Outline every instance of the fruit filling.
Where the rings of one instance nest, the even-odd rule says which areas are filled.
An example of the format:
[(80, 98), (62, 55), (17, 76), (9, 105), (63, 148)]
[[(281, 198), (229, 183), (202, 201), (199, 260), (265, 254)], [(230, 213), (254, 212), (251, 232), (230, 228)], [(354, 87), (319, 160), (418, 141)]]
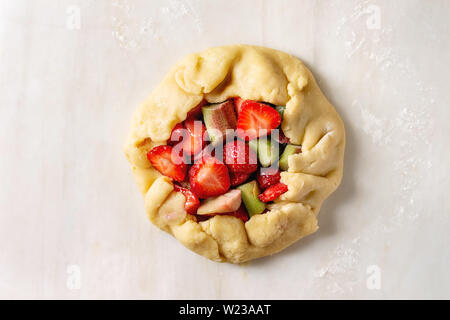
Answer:
[(188, 113), (186, 120), (174, 126), (167, 144), (155, 147), (148, 152), (147, 157), (153, 167), (162, 174), (172, 179), (174, 184), (174, 191), (182, 193), (186, 197), (185, 208), (187, 213), (196, 217), (198, 221), (203, 221), (216, 215), (226, 215), (233, 216), (246, 222), (254, 215), (265, 213), (267, 204), (276, 200), (290, 188), (282, 183), (280, 171), (288, 171), (290, 156), (302, 152), (301, 146), (292, 144), (282, 131), (281, 126), (285, 107), (257, 101), (235, 97), (221, 103), (208, 104), (205, 100)]

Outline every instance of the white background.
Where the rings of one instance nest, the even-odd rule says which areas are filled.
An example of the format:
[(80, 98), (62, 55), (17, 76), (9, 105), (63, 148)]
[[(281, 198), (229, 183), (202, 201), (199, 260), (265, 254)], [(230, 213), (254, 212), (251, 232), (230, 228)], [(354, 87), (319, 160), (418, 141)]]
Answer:
[[(224, 298), (269, 299), (288, 298), (450, 298), (450, 217), (449, 146), (450, 122), (450, 0), (356, 1), (216, 1), (184, 0), (155, 1), (109, 0), (0, 0), (0, 298)], [(234, 43), (262, 45), (282, 50), (301, 58), (313, 72), (325, 94), (335, 106), (345, 122), (347, 137), (344, 178), (341, 186), (325, 203), (319, 216), (320, 230), (279, 254), (240, 266), (214, 263), (191, 252), (147, 221), (143, 203), (122, 150), (133, 110), (152, 90), (176, 61), (187, 54), (213, 46)], [(380, 290), (367, 285), (378, 273)]]

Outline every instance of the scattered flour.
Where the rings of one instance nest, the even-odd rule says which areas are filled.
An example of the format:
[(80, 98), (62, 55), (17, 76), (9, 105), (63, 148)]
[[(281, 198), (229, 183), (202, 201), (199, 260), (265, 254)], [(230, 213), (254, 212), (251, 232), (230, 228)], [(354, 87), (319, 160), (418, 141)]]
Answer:
[[(395, 101), (399, 101), (398, 110), (391, 110), (391, 115), (380, 114), (364, 105), (364, 103), (356, 99), (352, 102), (353, 110), (359, 110), (361, 118), (360, 128), (371, 139), (372, 143), (385, 150), (390, 149), (400, 153), (395, 162), (391, 163), (393, 176), (389, 178), (395, 190), (391, 198), (395, 199), (391, 212), (384, 213), (359, 233), (364, 236), (364, 242), (369, 242), (381, 233), (392, 233), (406, 224), (417, 221), (427, 214), (421, 207), (420, 182), (424, 180), (433, 164), (431, 159), (427, 155), (431, 149), (430, 136), (434, 125), (429, 111), (434, 103), (433, 90), (421, 81), (415, 81), (419, 78), (409, 57), (399, 53), (395, 45), (393, 28), (383, 20), (379, 29), (366, 29), (367, 7), (376, 3), (375, 1), (359, 1), (350, 14), (338, 19), (335, 34), (342, 42), (345, 56), (352, 60), (356, 55), (371, 67), (361, 81), (370, 82), (374, 73), (383, 73), (387, 77), (391, 77), (392, 83), (399, 82), (406, 84), (406, 90), (411, 93), (410, 98), (405, 98), (405, 89), (397, 91), (394, 86), (388, 93)], [(358, 236), (356, 241), (345, 242), (337, 247), (327, 259), (325, 265), (316, 269), (316, 285), (325, 290), (325, 294), (338, 295), (352, 292), (356, 284), (364, 283), (363, 278), (358, 282), (357, 276), (365, 277), (365, 270), (360, 264), (360, 255), (359, 250), (361, 243)], [(332, 1), (331, 6), (337, 9), (340, 3)], [(411, 99), (411, 95), (417, 100)], [(381, 6), (376, 4), (382, 10)]]
[(337, 246), (328, 258), (328, 262), (322, 267), (316, 270), (315, 275), (317, 280), (315, 284), (322, 289), (321, 291), (326, 297), (327, 294), (338, 295), (348, 293), (353, 291), (354, 287), (360, 283), (360, 279), (358, 279), (358, 269), (360, 260), (359, 249), (360, 238), (354, 238), (349, 244)]
[[(195, 32), (200, 35), (203, 31), (201, 21), (190, 0), (169, 0), (161, 7), (156, 10), (149, 10), (150, 16), (141, 16), (146, 12), (137, 12), (132, 4), (127, 0), (114, 0), (111, 5), (115, 10), (111, 20), (113, 29), (112, 34), (114, 38), (121, 48), (129, 50), (136, 50), (151, 47), (155, 41), (160, 44), (167, 43), (171, 41), (178, 41), (183, 38), (182, 32)], [(180, 29), (181, 35), (175, 37), (173, 31), (177, 26), (177, 24), (183, 24), (183, 29)], [(171, 36), (176, 38), (170, 38)]]

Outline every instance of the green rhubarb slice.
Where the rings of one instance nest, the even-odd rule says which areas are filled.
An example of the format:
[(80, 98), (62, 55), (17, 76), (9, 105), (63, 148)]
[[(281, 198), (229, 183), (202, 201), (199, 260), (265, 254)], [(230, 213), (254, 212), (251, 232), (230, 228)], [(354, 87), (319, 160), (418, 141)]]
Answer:
[(250, 217), (256, 214), (261, 214), (265, 209), (265, 204), (259, 200), (258, 196), (260, 193), (259, 187), (256, 181), (254, 180), (249, 182), (238, 187), (237, 188), (241, 190), (241, 194), (242, 200), (245, 206)]
[(284, 106), (276, 106), (275, 108), (278, 113), (280, 114), (281, 118), (283, 118), (284, 112), (286, 107)]
[(209, 105), (202, 107), (202, 112), (205, 125), (208, 132), (208, 136), (213, 144), (223, 141), (226, 136), (227, 130), (235, 130), (237, 125), (237, 119), (233, 102), (230, 100), (222, 103)]
[(252, 139), (254, 140), (250, 140), (248, 143), (250, 148), (257, 153), (258, 151), (258, 139)]
[(280, 169), (285, 171), (288, 170), (288, 160), (289, 156), (299, 153), (301, 153), (301, 146), (296, 145), (288, 144), (285, 148), (283, 153), (282, 154), (279, 161), (279, 165)]
[(262, 167), (269, 167), (269, 166), (277, 161), (279, 156), (278, 151), (279, 148), (276, 142), (275, 143), (269, 139), (265, 138), (258, 140), (258, 148), (257, 150), (258, 158)]

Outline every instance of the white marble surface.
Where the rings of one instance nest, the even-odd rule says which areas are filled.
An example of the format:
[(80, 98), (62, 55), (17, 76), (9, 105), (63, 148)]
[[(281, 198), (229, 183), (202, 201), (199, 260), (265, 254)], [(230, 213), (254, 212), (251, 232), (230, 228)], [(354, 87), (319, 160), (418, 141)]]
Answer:
[[(275, 298), (450, 298), (449, 204), (450, 70), (450, 4), (449, 0), (349, 1), (230, 1), (171, 0), (167, 1), (119, 0), (0, 0), (0, 201), (0, 298)], [(325, 202), (320, 215), (320, 231), (275, 256), (239, 266), (211, 262), (186, 250), (174, 239), (152, 226), (146, 219), (142, 199), (137, 190), (121, 148), (135, 107), (157, 84), (175, 61), (188, 53), (212, 46), (233, 43), (247, 43), (267, 46), (286, 51), (304, 60), (316, 76), (324, 92), (344, 118), (348, 137), (344, 177), (341, 187)], [(366, 285), (374, 264), (382, 277), (379, 290)]]

